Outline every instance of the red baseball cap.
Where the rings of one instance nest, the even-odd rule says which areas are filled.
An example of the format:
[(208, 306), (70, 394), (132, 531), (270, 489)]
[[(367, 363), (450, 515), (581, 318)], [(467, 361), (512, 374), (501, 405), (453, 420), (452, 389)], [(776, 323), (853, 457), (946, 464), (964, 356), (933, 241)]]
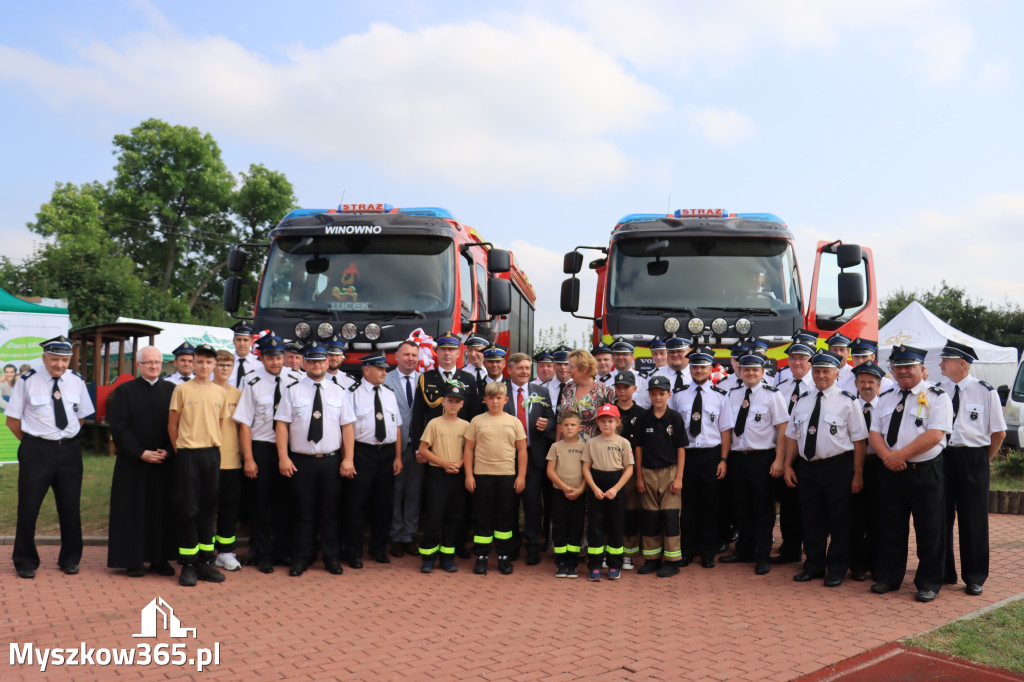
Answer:
[(595, 418), (599, 418), (605, 416), (613, 417), (619, 420), (620, 416), (619, 409), (615, 406), (610, 404), (603, 404), (599, 409)]

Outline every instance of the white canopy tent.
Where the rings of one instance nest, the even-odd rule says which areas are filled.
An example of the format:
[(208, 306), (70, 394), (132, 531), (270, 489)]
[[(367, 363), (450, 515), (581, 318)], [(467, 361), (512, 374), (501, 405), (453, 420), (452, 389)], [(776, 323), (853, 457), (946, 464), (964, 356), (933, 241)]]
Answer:
[(971, 346), (977, 353), (979, 359), (973, 363), (971, 370), (972, 375), (997, 387), (1001, 385), (1012, 385), (1016, 374), (1018, 360), (1016, 348), (1002, 347), (983, 341), (958, 330), (940, 319), (915, 300), (879, 330), (879, 364), (887, 368), (892, 346), (902, 344), (912, 346), (928, 351), (925, 364), (931, 381), (938, 381), (942, 378), (939, 366), (939, 353), (948, 339)]
[(127, 322), (140, 323), (162, 328), (162, 332), (155, 337), (155, 344), (163, 353), (165, 361), (173, 359), (172, 351), (186, 340), (194, 346), (205, 343), (212, 345), (215, 349), (234, 350), (232, 339), (234, 334), (231, 329), (218, 327), (144, 320), (122, 317), (118, 317), (117, 322)]

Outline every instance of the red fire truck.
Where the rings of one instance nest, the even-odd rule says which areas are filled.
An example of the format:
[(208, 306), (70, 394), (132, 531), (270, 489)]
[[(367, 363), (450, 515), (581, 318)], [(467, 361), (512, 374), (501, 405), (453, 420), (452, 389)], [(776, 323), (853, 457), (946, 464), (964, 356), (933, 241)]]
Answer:
[[(270, 244), (246, 244), (244, 248), (268, 248), (252, 316), (256, 330), (271, 329), (278, 335), (307, 342), (335, 337), (349, 342), (346, 363), (350, 368), (372, 349), (390, 353), (418, 327), (434, 338), (450, 330), (462, 336), (472, 332), (516, 351), (531, 353), (536, 293), (510, 251), (494, 248), (472, 228), (457, 221), (448, 211), (438, 208), (395, 208), (386, 204), (343, 204), (336, 209), (297, 209), (290, 212), (270, 234)], [(235, 275), (225, 282), (224, 308), (234, 314), (240, 306), (241, 278)], [(237, 273), (245, 269), (248, 254), (242, 247), (230, 251), (228, 269)]]

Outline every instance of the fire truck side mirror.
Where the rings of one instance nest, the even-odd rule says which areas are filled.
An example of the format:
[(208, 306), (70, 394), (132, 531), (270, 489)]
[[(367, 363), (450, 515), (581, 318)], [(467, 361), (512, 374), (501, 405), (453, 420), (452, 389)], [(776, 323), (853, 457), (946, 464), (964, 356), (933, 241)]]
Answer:
[(573, 277), (564, 280), (561, 286), (560, 307), (563, 312), (576, 313), (579, 307), (580, 283), (577, 278)]
[(502, 249), (492, 249), (488, 253), (488, 271), (491, 273), (506, 273), (510, 271), (511, 267), (511, 257), (509, 251)]
[(229, 251), (227, 262), (227, 269), (231, 272), (240, 273), (245, 269), (247, 262), (247, 253), (241, 249), (235, 248)]
[(583, 263), (583, 255), (577, 251), (572, 251), (564, 255), (563, 264), (563, 274), (577, 274), (581, 271)]
[(493, 277), (488, 279), (488, 296), (487, 307), (488, 313), (492, 316), (508, 315), (511, 311), (511, 283), (509, 280)]
[(842, 269), (859, 267), (862, 263), (863, 258), (861, 246), (855, 244), (841, 244), (836, 247), (837, 265)]
[(242, 284), (240, 276), (231, 276), (225, 282), (223, 300), (223, 307), (226, 312), (233, 313), (237, 311), (240, 303), (241, 284)]
[(842, 272), (838, 274), (838, 299), (839, 307), (844, 310), (853, 310), (861, 308), (865, 303), (865, 291), (863, 275), (861, 273), (849, 272)]

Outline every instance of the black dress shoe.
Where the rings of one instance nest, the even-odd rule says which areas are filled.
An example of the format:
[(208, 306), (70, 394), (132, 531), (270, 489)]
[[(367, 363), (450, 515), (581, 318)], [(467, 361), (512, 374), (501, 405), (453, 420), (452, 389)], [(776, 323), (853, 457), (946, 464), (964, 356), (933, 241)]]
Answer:
[(272, 574), (274, 571), (273, 561), (268, 557), (261, 557), (258, 562), (257, 567), (260, 572), (266, 574)]
[(783, 564), (796, 562), (800, 561), (801, 557), (792, 555), (785, 554), (781, 554), (770, 558), (770, 562), (773, 564)]
[(827, 576), (824, 582), (824, 585), (831, 588), (838, 587), (842, 584), (843, 577), (839, 576)]
[(877, 594), (885, 594), (896, 589), (891, 586), (881, 582), (877, 582), (871, 586), (871, 592)]
[(757, 564), (755, 570), (755, 575), (765, 575), (769, 573), (770, 569), (770, 564), (768, 560), (763, 560), (757, 560)]
[(485, 575), (487, 572), (487, 566), (488, 560), (486, 556), (482, 556), (477, 558), (476, 562), (473, 569), (473, 573), (479, 575)]
[(126, 570), (126, 576), (135, 578), (144, 576), (146, 572), (143, 567), (134, 567)]
[(663, 562), (657, 571), (657, 577), (672, 577), (680, 573), (680, 569), (677, 562)]
[(175, 575), (175, 569), (169, 562), (165, 561), (163, 562), (155, 563), (151, 563), (149, 569), (150, 570), (161, 576), (169, 577)]
[(534, 565), (538, 565), (540, 562), (540, 556), (538, 550), (528, 550), (527, 553), (526, 564), (531, 566)]
[(965, 593), (969, 595), (976, 596), (983, 594), (983, 586), (979, 584), (973, 583), (968, 583), (965, 589)]
[(305, 569), (304, 565), (300, 564), (291, 564), (289, 571), (289, 577), (299, 577), (304, 573)]
[(644, 564), (637, 570), (637, 573), (643, 575), (654, 573), (660, 569), (662, 564), (661, 560), (655, 560), (645, 560)]
[(376, 563), (385, 564), (391, 564), (390, 558), (389, 558), (386, 553), (381, 552), (381, 553), (372, 554), (371, 556)]
[(502, 575), (508, 575), (513, 573), (514, 567), (511, 561), (508, 557), (498, 557), (498, 569)]
[(350, 558), (348, 562), (352, 569), (363, 569), (363, 563), (361, 559), (357, 558)]
[(343, 574), (343, 567), (341, 566), (339, 561), (335, 560), (333, 561), (325, 562), (325, 568), (327, 572), (333, 575), (339, 575)]
[(701, 565), (704, 568), (715, 568), (715, 559), (712, 557), (708, 558), (703, 558)]
[(689, 555), (683, 554), (678, 562), (680, 567), (687, 567), (693, 561), (694, 557), (693, 555)]
[(752, 561), (752, 557), (745, 556), (735, 553), (723, 556), (718, 559), (719, 562), (725, 564), (744, 562), (742, 563), (748, 563)]
[(925, 603), (934, 601), (937, 595), (936, 591), (928, 590), (919, 590), (916, 595), (916, 600), (920, 602), (925, 602)]
[(60, 566), (60, 570), (67, 575), (75, 575), (79, 573), (79, 564), (69, 564), (67, 565)]
[(866, 580), (866, 571), (862, 569), (850, 569), (850, 575), (851, 579), (858, 582), (862, 582)]
[(27, 579), (32, 579), (35, 577), (36, 569), (32, 568), (17, 568), (17, 574), (20, 578)]
[(405, 550), (403, 544), (399, 542), (391, 542), (389, 546), (389, 553), (393, 556), (397, 558), (402, 558), (405, 554)]
[(718, 546), (716, 550), (716, 554), (720, 554), (725, 552), (729, 550), (730, 544), (731, 543), (725, 542)]
[(820, 574), (816, 575), (805, 571), (795, 575), (792, 579), (796, 582), (808, 582), (823, 577)]

